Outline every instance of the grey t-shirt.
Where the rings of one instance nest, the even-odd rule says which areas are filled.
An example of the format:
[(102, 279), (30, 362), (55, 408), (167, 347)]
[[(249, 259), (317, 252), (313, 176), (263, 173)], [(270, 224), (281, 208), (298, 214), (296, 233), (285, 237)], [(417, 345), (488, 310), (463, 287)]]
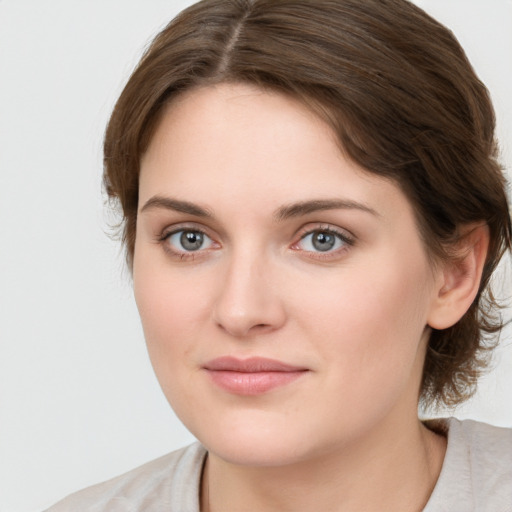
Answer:
[[(424, 512), (512, 512), (512, 429), (500, 428), (469, 420), (461, 421), (452, 418), (443, 421), (447, 430), (448, 441), (446, 454), (438, 481)], [(85, 489), (69, 496), (45, 512), (199, 512), (199, 488), (202, 468), (207, 452), (198, 442), (187, 447), (164, 456), (111, 480)]]

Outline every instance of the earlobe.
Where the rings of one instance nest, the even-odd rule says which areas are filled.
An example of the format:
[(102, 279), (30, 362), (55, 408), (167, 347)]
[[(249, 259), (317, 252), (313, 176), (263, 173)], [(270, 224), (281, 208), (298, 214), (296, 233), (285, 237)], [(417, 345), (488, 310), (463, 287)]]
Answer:
[(453, 258), (441, 265), (432, 305), (428, 319), (428, 326), (439, 330), (449, 328), (459, 321), (472, 304), (478, 292), (489, 245), (489, 230), (487, 224), (473, 224), (464, 228), (463, 233), (456, 245)]

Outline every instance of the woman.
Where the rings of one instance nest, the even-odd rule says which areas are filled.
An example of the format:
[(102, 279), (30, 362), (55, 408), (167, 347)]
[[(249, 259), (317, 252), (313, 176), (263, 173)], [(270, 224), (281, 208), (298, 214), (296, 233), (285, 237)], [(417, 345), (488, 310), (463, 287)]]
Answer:
[(179, 417), (200, 442), (119, 477), (71, 496), (49, 510), (304, 511), (506, 510), (512, 502), (511, 431), (469, 421), (445, 420), (420, 422), (417, 406), (456, 405), (470, 396), (502, 323), (487, 284), (503, 253), (511, 248), (512, 230), (503, 174), (497, 162), (493, 111), (487, 93), (451, 33), (405, 0), (205, 0), (187, 9), (156, 37), (123, 91), (110, 120), (105, 139), (105, 182), (108, 193), (122, 208), (124, 243), (150, 356), (163, 391)]

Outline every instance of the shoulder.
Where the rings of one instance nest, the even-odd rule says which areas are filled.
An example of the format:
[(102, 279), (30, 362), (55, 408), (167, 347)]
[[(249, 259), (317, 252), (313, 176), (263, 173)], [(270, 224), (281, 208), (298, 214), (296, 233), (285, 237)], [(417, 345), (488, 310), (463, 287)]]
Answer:
[(488, 424), (472, 420), (458, 420), (453, 418), (449, 420), (449, 431), (454, 435), (461, 436), (468, 445), (479, 451), (484, 448), (493, 452), (496, 454), (500, 453), (506, 457), (512, 457), (512, 451), (507, 451), (503, 452), (503, 443), (510, 443), (512, 440), (512, 428), (506, 428), (493, 426)]
[(444, 462), (440, 476), (426, 511), (458, 510), (456, 507), (464, 503), (464, 510), (503, 512), (508, 511), (512, 502), (512, 429), (497, 427), (471, 420), (459, 420), (452, 418), (444, 421), (447, 428), (448, 443)]
[(53, 512), (155, 512), (165, 509), (170, 511), (177, 510), (181, 512), (199, 512), (199, 485), (203, 463), (206, 455), (206, 450), (198, 442), (154, 460), (115, 478), (88, 488), (73, 494), (62, 500), (45, 512)]
[[(512, 492), (512, 429), (498, 427), (471, 420), (461, 420), (451, 419), (450, 424), (448, 438), (457, 449), (459, 457), (465, 456), (467, 462), (473, 473), (480, 483), (484, 487), (498, 486), (500, 482), (506, 483), (508, 490)], [(502, 477), (508, 477), (504, 481)]]

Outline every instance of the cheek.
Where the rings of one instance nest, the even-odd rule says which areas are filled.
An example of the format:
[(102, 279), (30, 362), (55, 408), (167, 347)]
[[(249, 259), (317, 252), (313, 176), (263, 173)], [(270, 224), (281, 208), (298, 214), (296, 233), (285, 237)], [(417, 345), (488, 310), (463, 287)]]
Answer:
[[(186, 355), (191, 347), (190, 341), (198, 338), (197, 327), (200, 323), (197, 318), (208, 309), (200, 303), (204, 295), (198, 292), (197, 283), (188, 281), (183, 284), (183, 277), (172, 275), (165, 268), (149, 258), (144, 259), (142, 255), (134, 264), (134, 293), (142, 324), (150, 358), (158, 378), (161, 382), (166, 378), (165, 373), (174, 371), (174, 364), (181, 360), (186, 360)], [(182, 343), (185, 339), (189, 343)]]
[[(401, 333), (409, 333), (425, 323), (428, 309), (428, 282), (426, 272), (421, 265), (412, 264), (401, 268), (397, 265), (393, 266), (389, 264), (373, 269), (367, 265), (343, 269), (329, 280), (312, 279), (299, 288), (295, 289), (291, 295), (297, 298), (294, 306), (296, 318), (313, 322), (317, 328), (338, 333), (341, 341), (357, 338), (363, 333), (376, 332), (387, 338), (393, 334), (402, 337)], [(377, 344), (378, 339), (372, 341)]]
[(192, 375), (194, 356), (194, 341), (198, 338), (197, 308), (198, 304), (197, 289), (189, 286), (182, 287), (176, 281), (170, 279), (153, 267), (142, 268), (134, 269), (134, 292), (142, 324), (148, 352), (155, 374), (166, 398), (182, 419), (186, 420), (186, 413), (189, 409), (188, 404), (193, 403), (197, 400), (192, 387), (186, 385)]
[(169, 263), (168, 258), (160, 247), (143, 240), (135, 248), (133, 272), (134, 295), (145, 331), (157, 336), (149, 336), (148, 343), (162, 338), (157, 334), (164, 334), (168, 337), (174, 332), (179, 332), (184, 328), (193, 326), (198, 316), (207, 309), (204, 303), (206, 296), (204, 292), (208, 287), (208, 273), (204, 272), (200, 274), (174, 267)]
[(308, 294), (295, 292), (295, 296), (303, 298), (295, 304), (296, 311), (294, 315), (301, 324), (301, 329), (309, 331), (311, 343), (316, 345), (324, 352), (322, 360), (333, 362), (331, 379), (342, 379), (346, 389), (359, 390), (362, 395), (368, 394), (369, 389), (378, 390), (384, 383), (403, 382), (416, 368), (419, 347), (425, 327), (428, 307), (428, 269), (421, 260), (409, 261), (382, 257), (380, 266), (363, 265), (346, 269), (326, 285), (312, 282), (307, 285)]
[(184, 325), (190, 324), (194, 316), (194, 310), (191, 306), (195, 298), (197, 303), (197, 294), (193, 294), (189, 288), (180, 289), (176, 283), (161, 278), (161, 276), (146, 275), (140, 276), (140, 280), (134, 279), (134, 291), (137, 305), (145, 331), (153, 333), (166, 332), (168, 335), (174, 331), (169, 327), (173, 326), (178, 329), (182, 329)]

